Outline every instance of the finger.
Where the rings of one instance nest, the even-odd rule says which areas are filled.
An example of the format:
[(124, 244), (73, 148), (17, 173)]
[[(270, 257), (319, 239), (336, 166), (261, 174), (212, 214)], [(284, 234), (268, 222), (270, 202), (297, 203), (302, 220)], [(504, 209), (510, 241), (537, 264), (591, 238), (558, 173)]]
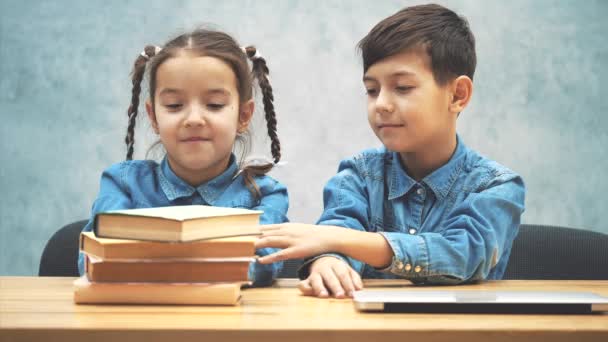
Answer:
[(284, 236), (291, 235), (289, 229), (285, 227), (280, 227), (282, 228), (270, 229), (262, 231), (260, 232), (262, 233), (261, 235), (262, 237), (271, 236)]
[(350, 271), (350, 267), (343, 262), (332, 265), (332, 269), (336, 277), (340, 283), (346, 294), (346, 296), (351, 297), (355, 287)]
[(328, 296), (328, 291), (325, 286), (322, 278), (320, 274), (318, 273), (313, 273), (308, 278), (313, 290), (313, 294), (318, 297), (323, 298), (329, 297)]
[(332, 268), (327, 268), (320, 271), (322, 277), (324, 282), (327, 287), (331, 292), (335, 298), (345, 298), (345, 291), (340, 281)]
[(265, 256), (261, 256), (257, 259), (259, 263), (263, 264), (267, 264), (286, 260), (291, 259), (301, 258), (300, 254), (297, 249), (293, 248), (286, 248), (274, 253)]
[(271, 236), (264, 236), (255, 240), (255, 249), (270, 247), (279, 248), (286, 248), (291, 246), (291, 240), (285, 237), (275, 236), (269, 237)]
[(355, 290), (362, 290), (363, 288), (363, 283), (361, 278), (359, 274), (354, 269), (350, 268), (351, 277), (355, 286)]
[(312, 287), (308, 278), (307, 279), (300, 281), (298, 285), (298, 288), (302, 294), (303, 295), (307, 296), (311, 296), (314, 295), (314, 292)]
[(259, 230), (262, 232), (268, 231), (279, 230), (284, 225), (282, 224), (274, 224), (272, 225), (266, 225), (260, 226)]

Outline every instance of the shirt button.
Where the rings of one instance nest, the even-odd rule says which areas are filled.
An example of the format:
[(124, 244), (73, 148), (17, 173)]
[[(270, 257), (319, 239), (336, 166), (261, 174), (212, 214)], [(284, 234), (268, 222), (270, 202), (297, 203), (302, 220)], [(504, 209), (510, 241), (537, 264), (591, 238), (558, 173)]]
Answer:
[(414, 228), (410, 228), (409, 230), (409, 234), (413, 235), (416, 234), (417, 230)]
[(407, 263), (409, 264), (406, 264), (404, 270), (405, 268), (405, 271), (409, 272), (412, 268), (411, 264)]
[(402, 263), (399, 259), (395, 264), (395, 265), (399, 270), (403, 270), (404, 266), (403, 261)]
[(416, 266), (414, 269), (415, 274), (416, 273), (419, 273), (422, 269), (420, 266)]
[(418, 188), (416, 192), (417, 192), (418, 195), (423, 196), (425, 192), (426, 191), (422, 188)]

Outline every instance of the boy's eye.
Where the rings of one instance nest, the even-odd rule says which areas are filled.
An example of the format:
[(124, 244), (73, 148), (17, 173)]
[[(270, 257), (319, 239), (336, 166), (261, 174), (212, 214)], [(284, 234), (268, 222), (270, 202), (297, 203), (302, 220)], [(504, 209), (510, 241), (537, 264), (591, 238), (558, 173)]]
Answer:
[(377, 93), (377, 89), (373, 88), (366, 88), (366, 94), (369, 96), (375, 96)]
[(398, 86), (397, 85), (396, 90), (401, 93), (406, 93), (412, 90), (414, 88), (410, 86)]

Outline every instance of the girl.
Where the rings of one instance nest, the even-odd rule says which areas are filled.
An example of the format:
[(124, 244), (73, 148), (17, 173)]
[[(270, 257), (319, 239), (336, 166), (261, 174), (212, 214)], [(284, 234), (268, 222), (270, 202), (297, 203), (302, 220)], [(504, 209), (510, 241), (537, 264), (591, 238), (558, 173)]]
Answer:
[[(83, 230), (90, 231), (96, 213), (111, 210), (197, 204), (262, 210), (260, 224), (282, 223), (287, 221), (288, 198), (286, 187), (265, 174), (280, 160), (280, 144), (277, 134), (272, 88), (267, 77), (269, 72), (266, 62), (252, 45), (242, 49), (233, 38), (222, 32), (200, 29), (181, 35), (161, 47), (147, 46), (135, 62), (132, 74), (132, 96), (128, 112), (129, 122), (126, 138), (127, 152), (126, 161), (113, 165), (103, 172), (98, 196), (93, 206), (91, 219)], [(273, 162), (244, 165), (241, 157), (239, 164), (233, 152), (235, 141), (244, 141), (254, 110), (252, 77), (257, 78), (262, 93), (268, 132), (270, 137)], [(152, 127), (167, 153), (160, 163), (150, 160), (132, 160), (135, 122), (138, 112), (141, 83), (147, 69), (149, 80), (149, 95), (145, 107)], [(280, 270), (281, 264), (264, 265), (252, 263), (250, 274), (255, 285), (268, 285)], [(277, 250), (270, 248), (257, 249), (258, 255), (267, 255)], [(79, 257), (79, 272), (84, 274), (84, 258), (82, 252)], [(252, 62), (251, 72), (246, 59)]]

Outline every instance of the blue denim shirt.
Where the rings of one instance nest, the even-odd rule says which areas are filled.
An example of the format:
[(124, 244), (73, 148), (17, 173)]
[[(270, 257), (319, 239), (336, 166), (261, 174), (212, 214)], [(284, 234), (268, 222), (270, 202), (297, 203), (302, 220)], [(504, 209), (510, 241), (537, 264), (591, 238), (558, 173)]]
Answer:
[[(195, 188), (191, 186), (177, 176), (171, 169), (165, 156), (160, 164), (150, 160), (125, 161), (111, 166), (102, 173), (99, 195), (93, 205), (91, 218), (82, 231), (91, 231), (93, 218), (98, 213), (111, 210), (197, 204), (260, 210), (264, 212), (260, 218), (260, 224), (270, 224), (287, 222), (288, 196), (286, 187), (269, 176), (256, 176), (255, 180), (262, 196), (257, 200), (247, 188), (241, 174), (235, 177), (238, 171), (235, 155), (232, 155), (227, 169), (217, 177)], [(252, 262), (249, 273), (255, 286), (269, 285), (282, 269), (282, 263), (264, 265)], [(273, 248), (257, 249), (256, 254), (262, 256), (278, 251)], [(80, 274), (84, 274), (84, 255), (80, 252), (78, 265)]]
[[(524, 207), (525, 188), (521, 177), (505, 167), (481, 156), (464, 145), (457, 136), (457, 148), (448, 162), (418, 182), (408, 176), (401, 163), (398, 153), (389, 151), (384, 148), (367, 150), (352, 158), (341, 161), (337, 175), (329, 180), (324, 190), (324, 211), (317, 224), (338, 226), (383, 234), (394, 254), (391, 264), (384, 269), (378, 269), (352, 258), (334, 254), (330, 255), (344, 258), (363, 278), (406, 278), (416, 283), (439, 284), (454, 284), (485, 279), (501, 279), (508, 261), (513, 241), (517, 234)], [(300, 278), (308, 277), (308, 267), (301, 267)], [(319, 256), (308, 261), (307, 265)]]

